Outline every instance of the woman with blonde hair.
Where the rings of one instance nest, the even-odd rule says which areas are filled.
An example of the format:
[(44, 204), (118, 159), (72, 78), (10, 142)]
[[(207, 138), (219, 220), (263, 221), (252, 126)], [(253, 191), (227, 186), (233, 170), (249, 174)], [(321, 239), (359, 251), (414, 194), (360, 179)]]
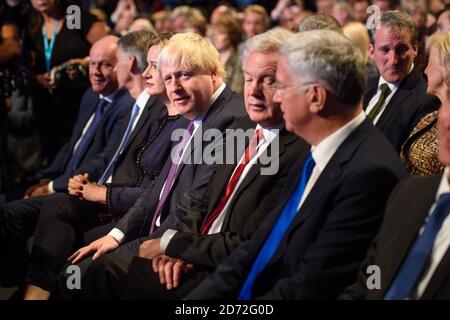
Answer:
[(342, 28), (344, 35), (348, 38), (360, 49), (363, 54), (364, 60), (366, 63), (368, 78), (372, 78), (378, 75), (378, 71), (373, 61), (369, 59), (368, 50), (370, 40), (368, 32), (365, 26), (359, 22), (355, 21), (347, 24)]
[[(424, 116), (418, 123), (402, 147), (401, 154), (401, 160), (405, 163), (410, 174), (420, 176), (432, 175), (441, 173), (445, 166), (438, 161), (438, 146), (439, 144), (437, 123), (438, 111), (434, 111)], [(428, 65), (425, 70), (428, 80), (427, 93), (438, 97), (442, 104), (441, 108), (450, 108), (450, 32), (440, 34), (433, 35), (430, 39), (427, 48), (429, 55)]]

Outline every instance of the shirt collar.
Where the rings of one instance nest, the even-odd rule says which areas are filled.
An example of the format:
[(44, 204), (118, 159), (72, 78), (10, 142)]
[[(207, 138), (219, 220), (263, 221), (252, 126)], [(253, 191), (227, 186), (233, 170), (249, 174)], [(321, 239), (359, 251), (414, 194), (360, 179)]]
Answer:
[(139, 109), (143, 109), (147, 103), (150, 97), (149, 92), (148, 94), (147, 90), (145, 90), (141, 92), (136, 100), (136, 104), (138, 105)]
[(450, 168), (447, 166), (446, 166), (443, 173), (440, 184), (438, 190), (436, 194), (436, 201), (438, 201), (440, 196), (445, 193), (449, 193), (450, 191), (450, 184), (448, 180), (448, 175)]
[(226, 85), (225, 83), (221, 83), (223, 84), (215, 91), (211, 97), (210, 101), (209, 101), (208, 105), (204, 111), (200, 116), (193, 120), (194, 124), (195, 129), (196, 128), (201, 124), (204, 117), (210, 107), (217, 99), (223, 91), (225, 89)]
[(111, 94), (107, 96), (102, 95), (104, 94), (99, 94), (99, 98), (102, 99), (106, 100), (108, 103), (112, 103), (118, 91), (116, 91)]
[(259, 129), (262, 129), (263, 134), (264, 138), (264, 141), (269, 142), (270, 142), (276, 138), (280, 131), (280, 128), (264, 128), (259, 124), (256, 125), (255, 131)]
[(354, 130), (364, 121), (366, 117), (365, 113), (362, 110), (357, 116), (342, 127), (327, 137), (323, 140), (316, 146), (312, 146), (311, 150), (313, 158), (320, 171), (323, 171), (327, 164), (334, 154), (339, 147), (343, 142), (350, 134)]

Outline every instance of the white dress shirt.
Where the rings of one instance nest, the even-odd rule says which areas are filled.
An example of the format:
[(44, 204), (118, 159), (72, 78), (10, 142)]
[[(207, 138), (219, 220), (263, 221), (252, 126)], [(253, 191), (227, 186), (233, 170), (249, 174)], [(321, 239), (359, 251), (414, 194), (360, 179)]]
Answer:
[[(377, 90), (377, 93), (371, 98), (365, 111), (367, 115), (368, 114), (369, 114), (378, 101), (380, 97), (381, 93), (380, 86), (385, 83), (387, 84), (391, 92), (390, 93), (386, 98), (383, 104), (380, 109), (380, 111), (373, 121), (375, 125), (379, 120), (384, 111), (385, 111), (386, 107), (396, 92), (400, 84), (400, 83), (396, 84), (387, 82), (380, 74)], [(414, 64), (412, 64), (410, 70), (408, 74), (409, 75), (413, 69), (414, 68)]]
[(311, 150), (312, 156), (315, 162), (315, 166), (309, 179), (299, 203), (297, 211), (299, 210), (312, 189), (330, 160), (333, 156), (338, 148), (351, 133), (364, 121), (366, 117), (365, 113), (362, 111), (355, 118), (320, 142), (317, 146), (312, 146)]
[[(259, 129), (263, 129), (263, 139), (260, 139), (259, 143), (257, 147), (257, 153), (249, 162), (245, 167), (239, 178), (233, 191), (226, 203), (224, 207), (212, 224), (208, 231), (208, 234), (213, 234), (218, 233), (221, 231), (223, 223), (229, 210), (230, 205), (234, 198), (239, 187), (254, 164), (256, 164), (258, 159), (264, 152), (272, 142), (274, 140), (278, 137), (279, 129), (264, 129), (258, 124), (256, 127), (255, 132)], [(171, 229), (166, 230), (161, 239), (160, 246), (161, 249), (164, 253), (172, 237), (179, 231)], [(238, 164), (243, 160), (244, 154), (238, 163)], [(238, 166), (236, 165), (233, 174), (236, 170)]]
[(390, 83), (385, 80), (382, 76), (380, 76), (376, 94), (371, 98), (365, 111), (368, 115), (370, 112), (374, 107), (377, 103), (380, 97), (381, 93), (380, 86), (385, 83), (387, 84), (390, 90), (390, 94), (387, 96), (376, 117), (374, 118), (373, 123), (376, 124), (385, 110), (388, 104), (394, 95), (397, 90), (399, 86), (398, 84)]
[[(133, 123), (131, 129), (131, 133), (134, 130), (144, 110), (147, 103), (150, 98), (150, 96), (146, 89), (144, 91), (140, 93), (140, 94), (136, 100), (135, 104), (138, 106), (138, 112), (136, 117)], [(113, 173), (111, 173), (111, 174), (106, 181), (106, 183), (112, 183)], [(123, 152), (124, 148), (121, 152)]]

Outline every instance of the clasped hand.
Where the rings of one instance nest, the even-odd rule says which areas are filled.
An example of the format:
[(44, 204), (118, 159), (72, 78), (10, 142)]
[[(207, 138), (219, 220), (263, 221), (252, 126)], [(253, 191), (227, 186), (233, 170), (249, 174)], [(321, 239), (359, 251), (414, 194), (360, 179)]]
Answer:
[(81, 199), (99, 203), (106, 204), (106, 193), (107, 189), (106, 186), (102, 185), (89, 181), (89, 176), (86, 172), (84, 175), (77, 175), (69, 179), (68, 186), (68, 191), (70, 195), (78, 196)]

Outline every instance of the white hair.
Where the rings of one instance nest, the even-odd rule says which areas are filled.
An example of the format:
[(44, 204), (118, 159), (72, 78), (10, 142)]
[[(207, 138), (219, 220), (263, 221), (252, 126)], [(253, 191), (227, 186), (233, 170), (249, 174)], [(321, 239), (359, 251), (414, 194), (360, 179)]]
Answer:
[(365, 89), (367, 77), (365, 65), (362, 53), (351, 41), (344, 36), (334, 31), (328, 30), (316, 30), (302, 32), (290, 37), (286, 43), (281, 48), (280, 52), (287, 60), (288, 67), (297, 83), (299, 85), (311, 82), (317, 82), (321, 84), (337, 98), (342, 103), (351, 106), (355, 106), (359, 104), (361, 100)]

